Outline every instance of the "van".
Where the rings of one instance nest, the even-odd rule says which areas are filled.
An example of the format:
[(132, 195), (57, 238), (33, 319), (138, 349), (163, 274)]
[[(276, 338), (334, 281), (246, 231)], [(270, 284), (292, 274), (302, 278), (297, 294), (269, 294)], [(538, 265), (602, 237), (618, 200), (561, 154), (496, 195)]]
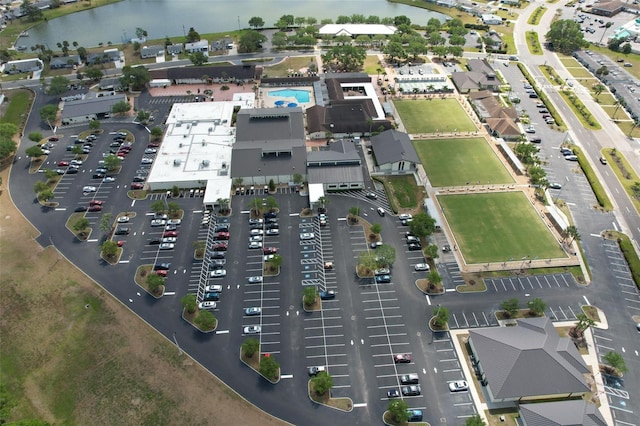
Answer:
[(418, 374), (406, 374), (408, 375), (403, 375), (399, 376), (401, 384), (418, 384), (419, 380), (419, 378)]
[(379, 207), (377, 208), (377, 212), (380, 216), (384, 217), (385, 215), (385, 210), (383, 208)]

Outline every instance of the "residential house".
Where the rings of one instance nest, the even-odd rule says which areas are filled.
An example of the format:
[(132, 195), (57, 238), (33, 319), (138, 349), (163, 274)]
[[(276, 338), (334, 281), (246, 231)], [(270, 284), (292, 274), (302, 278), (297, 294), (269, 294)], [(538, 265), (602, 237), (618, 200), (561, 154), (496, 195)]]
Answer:
[(209, 51), (209, 44), (207, 40), (202, 39), (196, 42), (189, 43), (185, 43), (185, 51), (188, 53), (193, 53), (200, 52), (204, 54), (204, 55), (208, 57)]
[(517, 124), (518, 116), (516, 109), (512, 107), (506, 107), (501, 104), (496, 95), (486, 89), (478, 92), (472, 92), (468, 96), (472, 106), (478, 116), (489, 128), (491, 134), (496, 137), (502, 138), (506, 140), (513, 140), (517, 139), (521, 136), (521, 132)]
[(119, 51), (118, 49), (108, 49), (101, 53), (92, 53), (87, 55), (86, 61), (87, 65), (92, 65), (104, 63), (115, 62), (124, 62), (124, 53)]
[(540, 425), (553, 426), (575, 426), (579, 425), (598, 426), (606, 426), (607, 423), (595, 404), (589, 402), (583, 399), (573, 400), (525, 404), (519, 405), (520, 423), (523, 426), (536, 426)]
[(501, 83), (493, 69), (485, 59), (469, 59), (467, 63), (468, 72), (452, 72), (452, 80), (460, 93), (467, 93), (486, 89), (496, 92), (498, 91)]
[(79, 65), (81, 61), (79, 55), (69, 55), (71, 56), (52, 57), (48, 66), (52, 69), (57, 69), (72, 68)]
[(383, 132), (378, 135), (371, 137), (371, 146), (378, 170), (387, 174), (412, 173), (420, 162), (419, 158), (408, 135), (408, 134), (392, 129)]
[(272, 179), (276, 184), (293, 182), (293, 176), (300, 173), (306, 181), (306, 151), (304, 125), (304, 115), (301, 107), (285, 108), (240, 109), (236, 116), (236, 140), (232, 147), (231, 166), (231, 175), (232, 179), (241, 178), (246, 185), (266, 185)]
[(172, 55), (177, 55), (182, 53), (185, 47), (181, 44), (170, 44), (172, 45), (167, 45), (166, 48), (167, 54)]
[(353, 141), (344, 139), (341, 139), (329, 144), (329, 146), (318, 151), (311, 151), (307, 153), (307, 171), (309, 184), (322, 184), (324, 191), (335, 191), (356, 189), (360, 189), (364, 188), (364, 175), (361, 162), (361, 158)]
[(100, 80), (98, 85), (100, 90), (122, 90), (119, 77), (107, 77), (100, 79)]
[(44, 64), (41, 59), (33, 58), (29, 59), (9, 61), (5, 64), (3, 69), (5, 74), (15, 74), (36, 72), (43, 69)]
[(470, 330), (468, 343), (471, 350), (471, 360), (485, 390), (489, 403), (522, 403), (526, 401), (539, 401), (575, 397), (579, 397), (591, 391), (584, 376), (592, 374), (571, 339), (567, 337), (561, 337), (555, 329), (551, 320), (547, 317), (517, 320), (517, 326), (505, 327), (496, 327)]
[(154, 45), (150, 46), (143, 46), (140, 51), (140, 56), (142, 59), (151, 58), (155, 58), (159, 56), (163, 56), (164, 54), (164, 47), (160, 45)]

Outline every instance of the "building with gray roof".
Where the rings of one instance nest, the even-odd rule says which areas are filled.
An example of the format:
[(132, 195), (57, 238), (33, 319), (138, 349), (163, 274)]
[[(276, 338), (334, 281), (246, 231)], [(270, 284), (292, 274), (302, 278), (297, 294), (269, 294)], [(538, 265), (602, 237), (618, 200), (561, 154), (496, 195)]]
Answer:
[(522, 404), (519, 406), (520, 418), (523, 426), (607, 426), (606, 422), (596, 405), (580, 398), (579, 400), (560, 401), (530, 404)]
[(405, 133), (392, 129), (381, 133), (371, 138), (371, 145), (376, 162), (379, 171), (386, 173), (393, 174), (400, 172), (409, 173), (413, 172), (418, 164), (420, 164), (420, 160), (416, 152), (408, 135)]
[(360, 156), (353, 142), (350, 140), (341, 139), (332, 143), (324, 149), (313, 151), (307, 153), (307, 171), (309, 184), (322, 184), (325, 191), (334, 191), (356, 189), (360, 189), (364, 188), (364, 173), (362, 169), (362, 164)]
[(153, 45), (151, 46), (143, 46), (140, 51), (140, 57), (144, 59), (147, 58), (155, 58), (155, 57), (164, 55), (164, 46), (160, 45)]
[(559, 336), (550, 319), (546, 317), (517, 320), (518, 327), (500, 327), (469, 330), (469, 344), (485, 389), (489, 402), (516, 402), (573, 397), (578, 397), (590, 391), (583, 375), (591, 373), (571, 339)]
[(86, 122), (97, 119), (112, 112), (113, 106), (119, 102), (127, 101), (126, 95), (122, 94), (116, 94), (112, 95), (64, 102), (62, 109), (61, 120), (63, 125)]
[(476, 91), (486, 89), (493, 91), (498, 91), (501, 83), (493, 69), (485, 59), (469, 59), (467, 63), (468, 72), (452, 72), (451, 77), (456, 87), (460, 93), (468, 93), (472, 91)]
[(300, 174), (306, 181), (306, 157), (305, 134), (302, 107), (289, 108), (240, 109), (236, 116), (236, 140), (233, 146), (231, 166), (231, 175), (233, 179), (241, 178), (245, 184), (260, 185), (266, 184), (272, 179), (277, 183), (288, 183), (293, 181), (293, 175)]

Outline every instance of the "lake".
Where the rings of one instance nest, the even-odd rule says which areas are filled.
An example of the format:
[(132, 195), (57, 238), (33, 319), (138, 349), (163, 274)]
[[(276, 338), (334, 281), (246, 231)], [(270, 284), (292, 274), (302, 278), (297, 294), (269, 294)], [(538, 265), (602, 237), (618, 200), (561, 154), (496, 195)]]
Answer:
[(340, 15), (364, 14), (366, 16), (392, 17), (406, 14), (414, 23), (425, 25), (430, 18), (447, 19), (446, 15), (400, 4), (390, 3), (385, 0), (185, 0), (125, 0), (121, 2), (72, 14), (43, 23), (29, 30), (29, 37), (20, 39), (19, 44), (30, 46), (37, 44), (48, 45), (52, 49), (57, 49), (56, 44), (65, 40), (71, 44), (76, 40), (82, 47), (93, 47), (110, 42), (117, 44), (135, 37), (135, 28), (139, 27), (148, 31), (148, 39), (154, 39), (184, 35), (192, 27), (201, 34), (230, 31), (248, 27), (249, 18), (256, 16), (261, 17), (265, 22), (265, 26), (271, 26), (284, 14), (296, 17), (314, 17), (319, 21), (328, 18), (335, 20)]

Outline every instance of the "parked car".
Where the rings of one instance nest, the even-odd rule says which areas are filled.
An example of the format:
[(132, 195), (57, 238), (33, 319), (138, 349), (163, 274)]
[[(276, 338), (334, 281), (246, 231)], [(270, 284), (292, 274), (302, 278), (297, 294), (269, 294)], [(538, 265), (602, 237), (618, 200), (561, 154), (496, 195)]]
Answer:
[(213, 278), (221, 278), (226, 276), (226, 270), (224, 269), (215, 269), (217, 270), (210, 271), (210, 277)]
[(263, 240), (263, 236), (259, 235), (254, 235), (256, 236), (250, 236), (249, 238), (249, 242), (262, 242)]
[(153, 148), (146, 148), (144, 152), (144, 154), (153, 154), (157, 153), (157, 149)]
[(407, 375), (402, 375), (399, 377), (401, 384), (416, 384), (419, 382), (419, 378), (418, 374), (405, 374)]
[(93, 199), (89, 201), (89, 204), (90, 206), (95, 205), (103, 205), (103, 201), (101, 200), (97, 200)]
[(135, 190), (143, 189), (144, 188), (144, 184), (136, 182), (135, 182), (130, 185), (130, 189)]
[(466, 391), (468, 390), (468, 385), (466, 381), (462, 380), (458, 381), (456, 381), (449, 383), (449, 388), (451, 392), (455, 392)]
[(564, 158), (566, 159), (564, 160), (576, 162), (578, 161), (578, 157), (575, 155), (566, 155)]
[(169, 263), (160, 263), (154, 265), (154, 270), (169, 270), (171, 266), (171, 264)]
[(90, 212), (97, 212), (102, 210), (102, 206), (100, 205), (92, 205), (91, 207), (90, 205), (87, 211)]
[(126, 227), (120, 227), (119, 229), (118, 227), (114, 233), (114, 235), (127, 235), (130, 233), (130, 229)]
[(181, 223), (181, 219), (170, 219), (167, 221), (167, 225), (180, 225)]
[(251, 236), (264, 235), (264, 231), (261, 229), (252, 229), (251, 228), (250, 233)]
[(248, 282), (251, 283), (260, 283), (263, 281), (263, 277), (261, 276), (252, 276), (248, 278)]
[(324, 366), (313, 366), (308, 368), (308, 375), (311, 376), (315, 376), (321, 372), (326, 372), (326, 367)]
[(335, 291), (331, 290), (327, 291), (322, 291), (319, 293), (321, 301), (322, 300), (327, 300), (334, 299), (335, 297)]
[(408, 250), (413, 251), (417, 250), (421, 250), (422, 248), (421, 244), (417, 243), (411, 243), (409, 244), (408, 245)]
[(214, 301), (203, 301), (205, 302), (200, 302), (198, 305), (199, 309), (215, 309), (217, 305), (218, 304)]
[(157, 245), (163, 243), (163, 239), (158, 238), (154, 238), (150, 240), (149, 240), (148, 244), (151, 245)]
[(152, 221), (151, 219), (150, 226), (153, 227), (157, 227), (164, 226), (166, 225), (166, 221), (161, 219), (153, 219)]
[(267, 229), (265, 234), (268, 236), (272, 236), (279, 235), (279, 230), (278, 228), (275, 228), (271, 229)]
[(103, 183), (110, 183), (115, 182), (116, 179), (114, 177), (110, 176), (105, 176), (103, 179)]
[(245, 315), (250, 316), (254, 316), (261, 315), (261, 308), (259, 307), (250, 307), (245, 309)]
[(261, 331), (261, 326), (257, 325), (253, 325), (251, 326), (247, 326), (243, 327), (243, 330), (244, 334), (259, 334)]
[(222, 285), (216, 284), (218, 285), (211, 285), (205, 286), (205, 292), (222, 292), (223, 288)]
[(412, 219), (412, 215), (410, 214), (404, 213), (406, 214), (402, 214), (398, 215), (398, 219), (401, 220), (405, 220)]
[(407, 421), (410, 422), (418, 422), (423, 420), (423, 415), (422, 411), (417, 409), (412, 409), (414, 410), (407, 410)]
[(151, 164), (153, 163), (153, 159), (149, 158), (142, 158), (141, 160), (141, 164), (146, 165)]
[(178, 232), (176, 231), (164, 231), (162, 235), (163, 239), (165, 237), (176, 237), (178, 236)]
[(66, 174), (78, 174), (79, 172), (79, 170), (75, 168), (71, 168), (71, 167), (66, 170)]
[(79, 206), (74, 209), (74, 212), (83, 212), (87, 211), (88, 208), (85, 206)]
[(130, 218), (127, 216), (121, 216), (117, 218), (117, 223), (126, 223), (130, 221)]
[(375, 249), (383, 245), (383, 242), (381, 241), (376, 241), (378, 242), (374, 242), (370, 243), (370, 247), (371, 249)]
[(70, 165), (71, 164), (67, 161), (59, 161), (57, 164), (57, 166), (61, 167), (65, 167)]
[(396, 354), (394, 357), (394, 363), (411, 363), (412, 359), (411, 355), (409, 354), (404, 353), (402, 354)]
[(173, 243), (163, 243), (159, 245), (159, 249), (162, 250), (170, 250), (175, 248), (175, 244)]
[(177, 226), (172, 224), (168, 224), (168, 222), (165, 226), (165, 231), (173, 231), (177, 230)]
[(377, 275), (379, 276), (375, 276), (375, 279), (376, 283), (390, 283), (391, 281), (391, 276), (389, 275)]
[(175, 237), (165, 237), (167, 238), (162, 238), (161, 241), (163, 243), (173, 243), (177, 242), (177, 238)]
[(375, 270), (374, 271), (374, 275), (385, 275), (390, 274), (390, 270), (387, 268), (380, 268)]
[(203, 296), (203, 301), (218, 301), (220, 298), (220, 293), (218, 292), (205, 292)]
[(228, 248), (227, 244), (223, 243), (219, 243), (212, 246), (211, 249), (213, 251), (227, 251)]
[(274, 254), (278, 252), (278, 248), (276, 247), (266, 247), (264, 248), (263, 249), (263, 254)]
[(315, 237), (314, 233), (311, 233), (307, 232), (305, 233), (300, 233), (299, 238), (301, 240), (310, 240), (315, 238)]
[(415, 271), (429, 271), (430, 269), (430, 267), (428, 263), (419, 263), (414, 266)]
[(417, 396), (421, 394), (421, 390), (420, 385), (414, 385), (410, 386), (406, 386), (401, 389), (403, 396)]
[(397, 389), (392, 389), (388, 391), (387, 392), (387, 397), (391, 399), (392, 398), (397, 398), (401, 396), (401, 394), (399, 390)]
[(256, 241), (250, 241), (248, 245), (248, 249), (257, 249), (262, 248), (263, 245), (262, 242)]

